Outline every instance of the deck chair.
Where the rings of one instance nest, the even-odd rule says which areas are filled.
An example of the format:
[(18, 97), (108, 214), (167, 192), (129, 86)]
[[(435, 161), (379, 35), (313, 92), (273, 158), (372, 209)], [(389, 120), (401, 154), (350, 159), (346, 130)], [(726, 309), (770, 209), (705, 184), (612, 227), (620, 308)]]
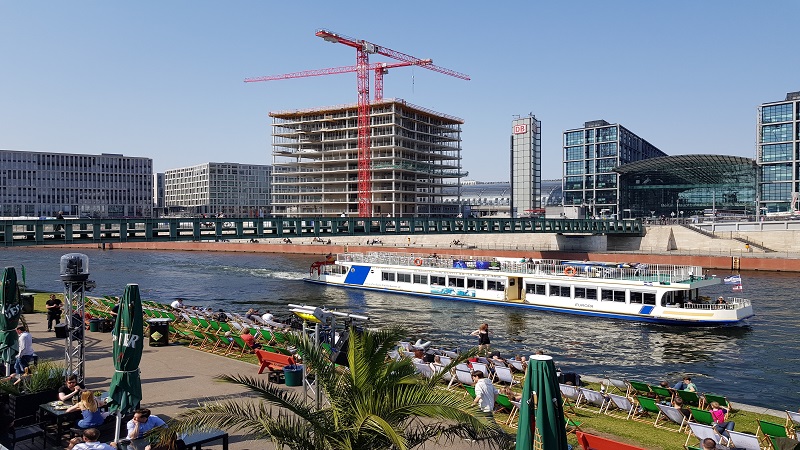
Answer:
[(611, 392), (611, 389), (614, 389), (626, 397), (630, 395), (630, 386), (622, 380), (610, 378), (611, 377), (606, 377), (605, 382), (606, 392)]
[[(754, 435), (733, 431), (729, 431), (730, 436), (728, 439), (728, 446), (736, 449), (745, 450), (761, 450), (762, 446), (758, 438)], [(769, 445), (769, 439), (767, 439), (767, 445)]]
[(514, 379), (510, 368), (507, 367), (495, 366), (495, 373), (496, 381), (500, 382), (507, 383), (511, 386), (518, 382)]
[(626, 420), (630, 419), (636, 412), (636, 407), (627, 397), (615, 394), (608, 393), (607, 395), (610, 400), (607, 404), (605, 412), (606, 414), (614, 416), (611, 412), (612, 406), (616, 408), (616, 410), (623, 412)]
[(493, 380), (494, 376), (489, 370), (488, 365), (483, 363), (477, 362), (473, 362), (472, 365), (472, 370), (475, 371), (479, 371), (483, 373), (484, 377), (489, 378), (487, 379)]
[(720, 395), (705, 393), (707, 394), (703, 394), (704, 404), (708, 405), (712, 402), (716, 401), (720, 406), (728, 410), (728, 415), (734, 409), (731, 402), (724, 396)]
[(565, 430), (567, 434), (576, 434), (579, 430), (580, 432), (584, 431), (579, 427), (582, 425), (582, 422), (578, 421), (569, 415), (565, 410), (565, 417), (564, 415), (565, 425)]
[(797, 443), (797, 440), (787, 437), (788, 438), (775, 437), (769, 436), (769, 443), (770, 445), (769, 449), (774, 450), (796, 450), (800, 449), (800, 444)]
[[(608, 401), (600, 392), (589, 389), (583, 388), (578, 388), (581, 393), (580, 399), (583, 400), (583, 405), (590, 404), (599, 408), (598, 412), (602, 413)], [(581, 406), (580, 401), (574, 405), (578, 408), (582, 407)], [(585, 408), (591, 410), (587, 407)]]
[(797, 431), (800, 424), (800, 412), (795, 412), (786, 410), (787, 416), (786, 426), (787, 430), (791, 430), (796, 439), (798, 434)]
[(448, 389), (454, 385), (458, 385), (473, 386), (474, 384), (470, 371), (455, 370), (455, 375), (452, 379), (448, 386)]
[(762, 444), (769, 445), (769, 437), (788, 437), (788, 433), (785, 426), (762, 420), (757, 420), (758, 425), (755, 437), (759, 437)]
[(443, 350), (442, 352), (444, 356), (446, 356), (452, 359), (458, 358), (459, 355), (456, 352)]
[(519, 411), (521, 407), (521, 403), (518, 401), (511, 400), (512, 408), (507, 421), (506, 425), (510, 427), (517, 428), (518, 426), (518, 417)]
[(641, 411), (639, 411), (639, 416), (654, 414), (657, 416), (660, 412), (660, 411), (655, 400), (651, 398), (643, 396), (637, 396), (636, 398)]
[(708, 411), (692, 407), (690, 407), (692, 418), (695, 422), (706, 425), (710, 425), (714, 422), (713, 417), (710, 411)]
[(650, 388), (653, 393), (659, 398), (665, 401), (671, 402), (673, 398), (674, 394), (670, 389), (659, 386), (655, 386), (651, 385)]
[(452, 361), (452, 358), (445, 356), (441, 356), (439, 357), (441, 365), (445, 366), (449, 365)]
[(629, 387), (631, 393), (635, 393), (637, 395), (644, 395), (650, 392), (650, 387), (648, 384), (634, 381), (627, 380), (626, 382)]
[(525, 365), (523, 361), (513, 360), (507, 360), (508, 364), (513, 370), (524, 373), (525, 371)]
[(683, 432), (684, 428), (687, 427), (688, 421), (687, 417), (682, 413), (680, 409), (675, 407), (659, 404), (655, 405), (660, 409), (659, 414), (654, 422), (654, 426), (672, 431), (677, 431), (672, 428), (664, 426), (659, 426), (658, 423), (661, 417), (664, 417), (673, 423), (679, 425), (678, 432)]
[(690, 432), (684, 445), (687, 447), (693, 435), (698, 439), (698, 447), (702, 449), (702, 441), (707, 438), (710, 438), (718, 444), (726, 445), (727, 440), (715, 432), (712, 426), (689, 422), (688, 425), (691, 432)]
[(444, 370), (444, 366), (443, 365), (434, 363), (432, 367), (433, 370), (435, 374), (437, 374), (442, 373), (441, 378), (443, 381), (449, 384), (453, 378), (452, 373)]
[(509, 413), (510, 415), (514, 407), (507, 395), (503, 394), (499, 394), (495, 400), (496, 405), (496, 409), (502, 409)]
[(432, 369), (428, 364), (422, 363), (414, 362), (414, 367), (415, 365), (416, 372), (424, 376), (425, 378), (430, 379), (432, 378), (434, 374)]
[(476, 394), (475, 387), (473, 386), (466, 385), (462, 385), (465, 390), (465, 397), (468, 393), (474, 400), (476, 398)]
[(580, 389), (574, 386), (562, 384), (559, 384), (561, 394), (564, 401), (565, 407), (569, 407), (571, 410), (573, 406), (576, 406), (580, 399), (581, 395)]
[(703, 408), (703, 399), (695, 392), (684, 390), (677, 390), (676, 393), (683, 401), (686, 406), (693, 406), (699, 408)]

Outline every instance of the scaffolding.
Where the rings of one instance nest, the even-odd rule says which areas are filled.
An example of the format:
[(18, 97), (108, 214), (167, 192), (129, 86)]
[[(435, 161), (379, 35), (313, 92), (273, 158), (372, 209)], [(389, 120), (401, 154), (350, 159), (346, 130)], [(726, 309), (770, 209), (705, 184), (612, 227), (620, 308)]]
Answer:
[[(372, 217), (422, 217), (455, 215), (459, 212), (457, 202), (447, 201), (459, 195), (461, 178), (467, 175), (461, 168), (461, 119), (435, 112), (394, 98), (372, 103), (370, 113)], [(358, 214), (358, 109), (357, 104), (323, 108), (269, 113), (273, 120), (273, 171), (272, 214), (276, 216), (311, 217), (354, 216)]]

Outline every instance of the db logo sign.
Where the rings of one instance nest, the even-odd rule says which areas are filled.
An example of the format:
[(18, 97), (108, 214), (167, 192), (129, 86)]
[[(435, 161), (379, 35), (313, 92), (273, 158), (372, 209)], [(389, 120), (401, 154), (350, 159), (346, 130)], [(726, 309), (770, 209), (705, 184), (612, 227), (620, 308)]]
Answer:
[(522, 134), (527, 133), (528, 129), (528, 128), (527, 124), (519, 124), (513, 126), (513, 134)]

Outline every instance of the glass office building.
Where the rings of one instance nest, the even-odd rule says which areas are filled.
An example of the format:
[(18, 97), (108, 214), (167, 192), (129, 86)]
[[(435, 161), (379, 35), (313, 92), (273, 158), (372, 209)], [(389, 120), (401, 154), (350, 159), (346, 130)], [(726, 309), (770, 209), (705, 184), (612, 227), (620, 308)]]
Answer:
[(757, 145), (758, 183), (759, 205), (762, 213), (771, 214), (789, 213), (798, 210), (798, 192), (800, 192), (800, 92), (792, 92), (787, 94), (784, 101), (765, 103), (758, 107)]
[(586, 206), (588, 216), (605, 216), (620, 213), (620, 190), (619, 175), (614, 169), (625, 164), (656, 157), (666, 156), (666, 154), (645, 140), (618, 124), (610, 124), (604, 120), (585, 122), (583, 128), (564, 131), (563, 145), (564, 152), (563, 173), (564, 177), (563, 186), (564, 206)]
[(526, 217), (541, 213), (541, 122), (531, 113), (525, 117), (520, 117), (513, 120), (510, 148), (511, 201), (510, 212), (512, 217)]
[(743, 157), (722, 155), (676, 155), (643, 160), (618, 167), (613, 170), (620, 175), (620, 191), (623, 195), (620, 202), (621, 218), (636, 217), (694, 218), (715, 216), (719, 218), (743, 218), (755, 215), (756, 185), (756, 165), (753, 159)]

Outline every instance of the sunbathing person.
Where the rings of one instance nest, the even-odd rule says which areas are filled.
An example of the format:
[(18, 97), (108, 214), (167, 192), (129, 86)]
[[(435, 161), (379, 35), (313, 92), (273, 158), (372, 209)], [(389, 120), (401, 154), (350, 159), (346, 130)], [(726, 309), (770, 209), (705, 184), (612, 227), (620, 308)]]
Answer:
[(727, 410), (721, 407), (718, 402), (711, 402), (709, 410), (710, 410), (714, 423), (713, 424), (714, 428), (717, 433), (726, 437), (730, 437), (728, 431), (734, 430), (735, 423), (732, 421), (725, 421), (725, 417), (727, 414)]

